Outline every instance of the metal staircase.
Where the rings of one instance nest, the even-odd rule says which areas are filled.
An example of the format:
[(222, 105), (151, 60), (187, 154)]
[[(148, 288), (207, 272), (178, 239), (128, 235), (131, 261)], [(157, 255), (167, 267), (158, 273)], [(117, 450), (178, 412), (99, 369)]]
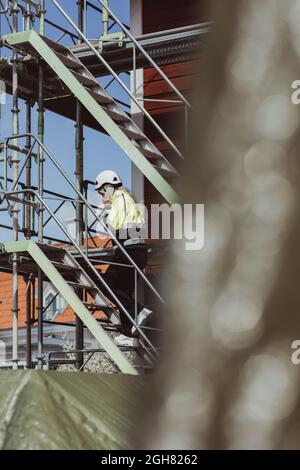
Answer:
[[(88, 214), (101, 225), (125, 256), (130, 267), (159, 301), (165, 304), (159, 293), (110, 231), (104, 225), (94, 208), (42, 142), (43, 129), (36, 138), (30, 131), (20, 136), (15, 124), (12, 136), (4, 140), (0, 161), (3, 165), (3, 186), (0, 180), (0, 212), (12, 209), (14, 220), (14, 242), (5, 243), (0, 254), (0, 264), (8, 265), (10, 255), (13, 260), (13, 277), (15, 284), (18, 272), (23, 275), (22, 266), (36, 273), (44, 281), (52, 283), (93, 335), (120, 371), (134, 375), (138, 372), (129, 361), (122, 348), (118, 348), (108, 330), (120, 331), (120, 316), (125, 314), (135, 328), (140, 344), (138, 352), (143, 363), (154, 364), (158, 356), (158, 350), (152, 335), (155, 328), (140, 328), (136, 321), (129, 313), (116, 292), (112, 292), (99, 269), (100, 263), (95, 264), (79, 242), (70, 235), (57, 215), (57, 211), (50, 208), (44, 193), (44, 160), (48, 158), (75, 193), (74, 205), (80, 206), (88, 218)], [(13, 50), (15, 59), (20, 54), (14, 62), (15, 79), (17, 75), (16, 61), (36, 65), (40, 76), (44, 77), (39, 88), (39, 123), (43, 122), (43, 85), (49, 90), (53, 84), (53, 99), (72, 95), (102, 128), (113, 139), (136, 166), (170, 204), (179, 200), (175, 187), (178, 175), (177, 171), (163, 153), (158, 149), (111, 95), (107, 92), (75, 53), (67, 47), (44, 36), (43, 25), (45, 10), (41, 7), (39, 11), (40, 35), (29, 24), (28, 31), (17, 32), (16, 23), (12, 34), (2, 37), (4, 44)], [(123, 83), (96, 47), (73, 22), (56, 0), (51, 1), (75, 31), (80, 41), (86, 45), (107, 71), (121, 86), (135, 105), (153, 126), (176, 156), (183, 158), (181, 152), (139, 101)], [(124, 36), (132, 42), (136, 58), (138, 50), (158, 72), (168, 84), (185, 109), (185, 116), (190, 105), (186, 99), (131, 34), (105, 4), (100, 0), (102, 7), (106, 8), (110, 16), (124, 31)], [(43, 215), (45, 211), (63, 233), (70, 249), (46, 245), (43, 241), (44, 230)], [(32, 240), (17, 241), (19, 229), (18, 207), (23, 207), (23, 214), (28, 208), (33, 211), (32, 219), (38, 218), (38, 232), (31, 230), (30, 237), (38, 236), (39, 243)], [(38, 187), (24, 184), (19, 185), (21, 175), (28, 162), (36, 162), (39, 178)], [(13, 87), (15, 99), (13, 110), (16, 125), (18, 119), (16, 79)], [(93, 315), (98, 311), (104, 312), (106, 320), (100, 324)], [(20, 172), (18, 155), (26, 156)], [(8, 173), (10, 165), (15, 172), (9, 181)], [(19, 141), (26, 138), (27, 145), (19, 148)], [(15, 158), (8, 157), (8, 150), (12, 150)], [(82, 300), (83, 291), (91, 300)], [(110, 292), (109, 301), (102, 292)], [(15, 320), (17, 317), (17, 303), (15, 303)], [(31, 2), (27, 2), (30, 14)], [(3, 208), (4, 201), (9, 205)], [(37, 145), (36, 153), (32, 152)]]
[(50, 67), (64, 84), (93, 116), (103, 128), (115, 141), (170, 204), (178, 201), (178, 196), (168, 180), (176, 175), (176, 171), (163, 155), (151, 142), (141, 130), (104, 89), (95, 78), (76, 56), (67, 48), (51, 40), (41, 36), (32, 30), (13, 34), (5, 37), (5, 42), (16, 49), (43, 59), (46, 67)]
[[(94, 312), (101, 311), (107, 316), (106, 327), (117, 331), (121, 328), (120, 315), (125, 315), (135, 328), (139, 342), (138, 353), (141, 359), (140, 368), (144, 360), (148, 363), (155, 363), (158, 356), (157, 348), (145, 330), (140, 328), (125, 307), (116, 292), (113, 292), (103, 277), (99, 265), (108, 265), (106, 260), (93, 263), (84, 249), (72, 237), (56, 214), (51, 208), (41, 193), (41, 188), (32, 189), (26, 188), (21, 190), (17, 189), (8, 177), (9, 160), (8, 150), (16, 148), (9, 143), (17, 137), (13, 136), (6, 139), (2, 145), (2, 156), (0, 161), (3, 174), (0, 192), (0, 208), (3, 203), (9, 204), (12, 202), (22, 207), (24, 211), (30, 205), (37, 215), (42, 211), (46, 211), (63, 233), (68, 243), (68, 249), (35, 242), (31, 240), (4, 243), (2, 250), (3, 255), (17, 254), (22, 262), (19, 267), (20, 274), (25, 261), (26, 268), (24, 272), (43, 271), (43, 281), (51, 282), (55, 288), (59, 292), (90, 331), (120, 371), (128, 373), (137, 373), (135, 369), (124, 355), (122, 350), (115, 345), (112, 338), (105, 332), (105, 328), (100, 325), (93, 316)], [(124, 248), (105, 224), (94, 208), (79, 191), (68, 175), (55, 158), (36, 136), (24, 134), (17, 136), (18, 141), (30, 137), (32, 144), (28, 151), (24, 148), (18, 147), (19, 154), (25, 154), (25, 162), (33, 155), (43, 154), (44, 158), (35, 160), (39, 174), (44, 172), (42, 168), (47, 160), (56, 168), (79, 199), (85, 211), (89, 211), (94, 218), (98, 222), (124, 254), (131, 269), (135, 269), (137, 273), (158, 299), (164, 301), (145, 275), (138, 267)], [(84, 290), (93, 301), (83, 301), (78, 294)], [(110, 297), (113, 301), (107, 299), (102, 292), (110, 292)], [(35, 146), (39, 146), (38, 153), (34, 152)], [(8, 188), (12, 183), (12, 189)], [(0, 265), (4, 261), (0, 259)], [(44, 182), (40, 181), (43, 187)]]
[[(42, 270), (45, 277), (61, 294), (108, 354), (117, 366), (121, 372), (136, 375), (136, 371), (110, 337), (105, 332), (101, 325), (94, 318), (88, 308), (80, 299), (76, 293), (76, 289), (86, 289), (95, 299), (98, 305), (90, 304), (91, 308), (100, 309), (107, 312), (112, 310), (97, 287), (80, 266), (76, 260), (65, 250), (41, 244), (37, 244), (31, 241), (22, 241), (18, 242), (9, 242), (4, 244), (4, 252), (9, 253), (27, 254)], [(117, 320), (116, 316), (113, 320)]]

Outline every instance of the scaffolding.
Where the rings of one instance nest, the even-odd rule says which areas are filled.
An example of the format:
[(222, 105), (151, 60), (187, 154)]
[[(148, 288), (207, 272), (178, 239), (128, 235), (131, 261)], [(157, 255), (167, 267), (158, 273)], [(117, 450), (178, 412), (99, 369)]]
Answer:
[[(19, 368), (18, 323), (19, 304), (18, 299), (19, 277), (23, 276), (26, 283), (26, 367), (40, 369), (72, 361), (81, 372), (95, 352), (106, 352), (118, 371), (133, 374), (154, 366), (159, 356), (157, 337), (160, 331), (159, 321), (152, 326), (139, 327), (137, 323), (138, 299), (144, 286), (162, 307), (166, 304), (159, 291), (135, 262), (130, 254), (105, 225), (97, 207), (89, 202), (88, 194), (94, 183), (84, 179), (84, 125), (109, 135), (169, 203), (177, 201), (178, 164), (183, 158), (183, 153), (161, 127), (147, 109), (147, 100), (139, 96), (137, 90), (137, 74), (139, 68), (154, 68), (175, 96), (173, 100), (160, 100), (181, 109), (184, 115), (184, 125), (186, 140), (191, 105), (162, 69), (162, 65), (196, 58), (202, 38), (209, 30), (209, 23), (135, 38), (128, 28), (110, 8), (108, 0), (95, 2), (83, 0), (71, 1), (77, 8), (77, 22), (73, 21), (57, 0), (47, 0), (68, 28), (48, 18), (46, 1), (10, 0), (0, 0), (1, 22), (6, 22), (9, 34), (1, 34), (1, 47), (9, 50), (10, 56), (1, 59), (0, 73), (8, 91), (12, 96), (12, 133), (1, 142), (0, 213), (9, 213), (11, 222), (0, 226), (12, 231), (12, 240), (2, 244), (0, 259), (0, 270), (12, 274), (13, 292), (12, 301), (13, 334), (12, 359), (14, 369)], [(51, 282), (76, 313), (75, 339), (74, 359), (53, 359), (54, 352), (45, 356), (43, 346), (45, 313), (51, 304), (45, 306), (43, 295), (45, 282)], [(97, 223), (125, 256), (127, 268), (135, 272), (135, 317), (131, 316), (123, 299), (107, 285), (99, 267), (111, 264), (114, 248), (106, 247), (100, 250), (96, 245), (91, 248), (88, 241), (95, 237)], [(75, 182), (45, 146), (44, 113), (47, 109), (75, 121)], [(125, 354), (131, 350), (115, 346), (111, 332), (119, 331), (120, 315), (125, 315), (137, 331), (140, 345), (138, 351), (139, 361), (134, 367)], [(153, 128), (172, 152), (172, 160), (163, 154), (129, 115), (132, 104)], [(47, 188), (45, 182), (45, 165), (51, 165), (64, 181), (68, 191), (68, 195)], [(67, 204), (71, 205), (76, 215), (76, 234), (72, 236), (58, 216), (60, 209)], [(89, 39), (88, 12), (90, 8), (99, 16), (99, 38)], [(84, 328), (90, 330), (102, 347), (90, 350), (84, 348)], [(26, 112), (25, 132), (20, 134), (19, 99), (25, 100)], [(109, 90), (112, 83), (117, 84), (130, 103), (112, 96)], [(32, 325), (37, 325), (37, 358), (32, 358)], [(47, 232), (50, 222), (55, 224), (62, 234), (61, 238), (50, 236)], [(37, 136), (32, 131), (32, 113), (37, 103)], [(59, 37), (55, 40), (48, 38), (45, 31), (46, 27), (59, 32)], [(119, 75), (123, 72), (131, 75), (131, 90)], [(105, 312), (106, 320), (97, 321), (93, 315), (97, 311)], [(111, 78), (104, 88), (97, 79), (104, 76)], [(114, 302), (109, 302), (101, 292), (103, 286)], [(147, 251), (156, 251), (147, 245)]]

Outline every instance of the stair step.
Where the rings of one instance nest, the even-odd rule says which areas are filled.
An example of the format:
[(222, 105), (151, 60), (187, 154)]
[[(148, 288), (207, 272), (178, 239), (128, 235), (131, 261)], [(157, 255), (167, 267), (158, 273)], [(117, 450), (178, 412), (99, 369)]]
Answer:
[(127, 128), (121, 125), (118, 125), (118, 126), (125, 134), (128, 137), (136, 141), (145, 139), (145, 137), (143, 133), (138, 130), (138, 128), (135, 130)]
[(99, 92), (94, 91), (86, 88), (86, 89), (90, 94), (98, 103), (103, 104), (110, 104), (114, 103), (114, 100), (108, 95), (99, 87)]
[(83, 68), (82, 64), (70, 58), (69, 57), (58, 52), (56, 52), (57, 57), (69, 68), (73, 70), (78, 70)]
[(167, 179), (170, 180), (172, 180), (178, 177), (179, 177), (178, 173), (174, 172), (176, 171), (169, 170), (165, 168), (162, 168), (156, 165), (153, 165), (156, 170), (163, 176)]
[(52, 265), (56, 268), (63, 271), (65, 270), (68, 271), (74, 271), (75, 273), (80, 272), (82, 272), (82, 270), (80, 267), (67, 265), (63, 263), (55, 261), (52, 261)]
[(65, 53), (70, 53), (69, 49), (61, 44), (58, 43), (50, 39), (45, 36), (41, 36), (43, 40), (50, 48), (56, 52)]
[(66, 251), (62, 248), (53, 246), (54, 245), (49, 245), (41, 243), (37, 243), (38, 247), (51, 259), (51, 255), (52, 256), (58, 257), (65, 256)]
[(106, 108), (108, 107), (102, 107), (109, 116), (116, 122), (125, 122), (129, 120), (129, 118), (125, 113), (123, 114), (117, 111), (117, 110)]
[(111, 307), (107, 305), (103, 305), (91, 303), (92, 302), (83, 301), (83, 303), (89, 310), (94, 311), (105, 311), (112, 310), (112, 307)]
[(97, 86), (98, 84), (98, 82), (94, 79), (92, 79), (80, 73), (78, 73), (73, 70), (71, 70), (72, 73), (79, 82), (84, 85), (88, 87)]
[(78, 283), (80, 282), (72, 281), (66, 281), (70, 286), (75, 288), (82, 289), (94, 290), (94, 287), (90, 285), (84, 284)]
[(121, 325), (121, 322), (119, 314), (112, 306), (106, 304), (102, 305), (98, 304), (94, 304), (90, 302), (83, 302), (83, 303), (87, 308), (90, 312), (102, 311), (107, 314), (108, 317), (107, 322), (109, 326), (117, 327)]
[(136, 141), (135, 146), (140, 150), (143, 155), (151, 160), (157, 160), (162, 158), (161, 154), (159, 153), (157, 153), (146, 148), (144, 148), (139, 144), (141, 143)]

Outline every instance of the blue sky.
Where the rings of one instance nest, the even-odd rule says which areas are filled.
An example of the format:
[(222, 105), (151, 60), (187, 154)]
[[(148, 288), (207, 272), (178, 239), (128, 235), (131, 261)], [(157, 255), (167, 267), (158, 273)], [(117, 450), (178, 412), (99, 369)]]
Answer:
[[(111, 168), (120, 173), (126, 186), (130, 188), (130, 160), (113, 141), (111, 138), (98, 132), (85, 128), (85, 141), (84, 145), (85, 163), (85, 178), (94, 180), (97, 173), (104, 169)], [(51, 152), (72, 177), (75, 169), (75, 130), (73, 122), (48, 111), (45, 114), (45, 143)], [(49, 189), (68, 194), (64, 181), (60, 178), (52, 167), (48, 165), (46, 169), (45, 187)], [(11, 122), (11, 97), (7, 96), (7, 104), (2, 106), (1, 113), (0, 133), (2, 138), (12, 133)], [(87, 21), (89, 38), (98, 38), (102, 32), (101, 15), (90, 10)], [(129, 24), (129, 0), (110, 0), (110, 7), (125, 23)], [(50, 0), (46, 0), (47, 12), (47, 17), (53, 21), (65, 27), (71, 31), (71, 27), (57, 10)], [(77, 17), (76, 0), (59, 0), (60, 4), (76, 23)], [(20, 133), (25, 131), (24, 106), (20, 100)], [(50, 26), (46, 25), (46, 36), (55, 39), (59, 37), (60, 33), (56, 31)], [(108, 90), (118, 97), (124, 99), (124, 92), (118, 87), (114, 86)], [(36, 133), (37, 123), (37, 114), (33, 111), (33, 132)], [(0, 241), (8, 238), (8, 233), (0, 230)], [(4, 20), (2, 16), (2, 30), (5, 34)], [(7, 50), (3, 49), (1, 55), (8, 55)], [(98, 0), (92, 0), (94, 4), (100, 6)], [(128, 83), (128, 78), (124, 74), (122, 78)], [(0, 217), (4, 222), (4, 214), (0, 212)], [(69, 216), (70, 211), (66, 209), (66, 214), (61, 215)], [(93, 193), (91, 197), (96, 203)], [(66, 44), (71, 41), (62, 42)]]

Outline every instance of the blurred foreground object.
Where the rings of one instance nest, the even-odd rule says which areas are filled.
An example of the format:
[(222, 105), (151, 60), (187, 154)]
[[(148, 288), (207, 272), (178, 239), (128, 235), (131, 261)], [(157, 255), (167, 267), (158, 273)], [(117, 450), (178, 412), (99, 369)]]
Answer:
[(240, 0), (227, 2), (207, 1), (215, 24), (208, 42), (197, 83), (196, 109), (191, 132), (191, 148), (183, 169), (184, 177), (183, 203), (205, 203), (205, 244), (201, 251), (184, 251), (184, 242), (174, 244), (174, 255), (168, 275), (170, 308), (165, 312), (166, 332), (163, 347), (166, 353), (149, 402), (146, 435), (140, 447), (160, 449), (244, 448), (300, 448), (300, 368), (291, 363), (291, 343), (300, 337), (300, 207), (300, 107), (291, 103), (292, 83), (300, 77), (300, 0)]
[(137, 423), (133, 416), (137, 397), (144, 392), (147, 383), (146, 378), (122, 375), (110, 375), (25, 371), (6, 372), (0, 372), (0, 450), (7, 450), (118, 450), (129, 449), (133, 446), (131, 436), (136, 430)]

